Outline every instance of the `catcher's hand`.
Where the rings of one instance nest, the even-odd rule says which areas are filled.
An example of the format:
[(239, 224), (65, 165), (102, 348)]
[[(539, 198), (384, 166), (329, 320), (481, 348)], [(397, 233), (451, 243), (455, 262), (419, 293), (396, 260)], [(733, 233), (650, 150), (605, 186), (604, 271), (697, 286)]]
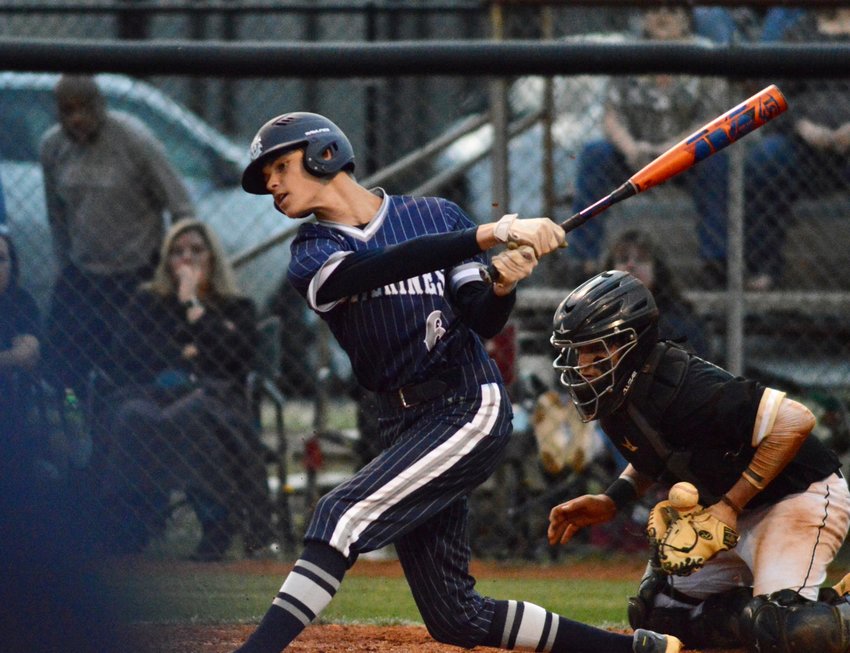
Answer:
[(735, 547), (738, 540), (738, 534), (733, 528), (722, 522), (698, 505), (691, 511), (682, 514), (667, 501), (660, 501), (653, 509), (650, 514), (647, 527), (647, 534), (660, 568), (668, 574), (686, 576), (703, 567), (707, 561), (720, 552)]

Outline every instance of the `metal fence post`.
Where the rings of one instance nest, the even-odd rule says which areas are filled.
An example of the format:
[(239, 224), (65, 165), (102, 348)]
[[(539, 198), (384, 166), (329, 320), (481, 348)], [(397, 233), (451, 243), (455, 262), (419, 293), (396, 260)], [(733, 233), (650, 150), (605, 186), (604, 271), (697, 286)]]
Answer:
[[(490, 81), (490, 95), (491, 117), (493, 130), (492, 167), (492, 177), (491, 181), (492, 193), (491, 217), (495, 220), (509, 211), (510, 198), (509, 193), (508, 136), (508, 121), (509, 123), (507, 92), (507, 82), (503, 76)], [(493, 36), (494, 40), (502, 40), (504, 36), (504, 17), (502, 8), (497, 2), (491, 6), (491, 17)]]
[[(542, 187), (544, 216), (553, 216), (555, 203), (554, 156), (554, 147), (552, 133), (552, 129), (554, 118), (554, 81), (552, 76), (547, 76), (544, 81), (543, 98), (543, 115), (542, 126), (543, 154)], [(554, 36), (554, 24), (552, 7), (547, 5), (541, 9), (542, 32), (544, 40), (552, 40)]]
[(727, 299), (726, 322), (726, 368), (734, 374), (741, 375), (744, 369), (744, 321), (745, 315), (743, 289), (744, 265), (744, 159), (745, 147), (733, 147), (728, 149), (729, 163), (729, 200), (727, 222)]

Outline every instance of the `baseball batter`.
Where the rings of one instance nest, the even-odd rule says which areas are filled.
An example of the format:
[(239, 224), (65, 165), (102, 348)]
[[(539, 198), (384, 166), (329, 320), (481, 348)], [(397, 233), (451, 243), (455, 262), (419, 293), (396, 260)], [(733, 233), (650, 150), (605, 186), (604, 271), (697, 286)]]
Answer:
[[(359, 186), (353, 175), (354, 155), (349, 141), (332, 121), (312, 113), (288, 113), (270, 120), (256, 134), (242, 184), (247, 193), (272, 194), (275, 208), (292, 219), (315, 215), (316, 221), (302, 224), (292, 245), (288, 279), (323, 319), (348, 355), (359, 383), (377, 393), (382, 452), (359, 472), (320, 500), (306, 532), (304, 549), (256, 631), (240, 649), (241, 653), (279, 653), (329, 604), (347, 571), (360, 554), (393, 543), (428, 632), (437, 640), (463, 647), (482, 645), (518, 650), (627, 653), (632, 652), (674, 653), (680, 650), (679, 640), (640, 629), (633, 637), (585, 626), (523, 601), (496, 600), (479, 595), (469, 571), (468, 494), (494, 470), (511, 432), (511, 406), (496, 365), (486, 354), (480, 338), (500, 332), (514, 303), (516, 283), (531, 273), (539, 258), (563, 245), (565, 232), (547, 218), (519, 219), (511, 214), (494, 223), (476, 226), (456, 205), (443, 199), (396, 196)], [(500, 281), (491, 287), (480, 281), (486, 250), (509, 241), (520, 246), (493, 257)]]
[[(661, 537), (668, 527), (654, 510), (647, 533), (665, 547), (659, 551), (662, 565), (651, 564), (628, 611), (632, 627), (661, 628), (678, 636), (689, 647), (728, 647), (746, 645), (760, 651), (804, 650), (836, 653), (849, 651), (847, 611), (817, 600), (829, 566), (844, 541), (850, 520), (850, 495), (836, 455), (810, 434), (816, 422), (810, 410), (780, 391), (729, 373), (668, 342), (658, 341), (658, 313), (652, 294), (628, 272), (608, 271), (593, 277), (568, 295), (555, 312), (552, 343), (559, 352), (554, 364), (585, 421), (596, 420), (630, 464), (604, 494), (581, 496), (554, 507), (550, 513), (549, 542), (564, 543), (583, 527), (605, 522), (656, 482), (693, 482), (706, 509), (698, 513), (689, 530), (675, 526), (676, 536)], [(836, 604), (847, 600), (833, 595)]]

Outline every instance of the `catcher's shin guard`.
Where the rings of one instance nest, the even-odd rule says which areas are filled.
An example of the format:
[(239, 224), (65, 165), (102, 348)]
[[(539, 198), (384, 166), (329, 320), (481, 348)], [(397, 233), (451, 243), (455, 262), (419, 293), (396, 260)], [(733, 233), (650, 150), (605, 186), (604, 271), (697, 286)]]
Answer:
[[(647, 566), (638, 588), (637, 596), (630, 597), (628, 601), (628, 618), (630, 626), (634, 629), (641, 628), (651, 628), (649, 624), (657, 595), (663, 593), (668, 583), (668, 578), (657, 566), (653, 559)], [(665, 629), (661, 629), (660, 632), (670, 632)]]
[(796, 653), (802, 651), (816, 651), (820, 653), (850, 653), (850, 606), (845, 597), (839, 597), (829, 602), (807, 600), (792, 590), (782, 590), (773, 594), (756, 596), (747, 604), (744, 617), (744, 630), (749, 651), (761, 653)]
[[(636, 596), (628, 598), (628, 618), (632, 629), (643, 628), (674, 635), (690, 647), (703, 648), (707, 647), (734, 648), (743, 644), (742, 614), (752, 595), (750, 588), (738, 588), (714, 595), (701, 602), (674, 590), (669, 583), (669, 576), (650, 564), (644, 574)], [(655, 607), (656, 597), (661, 593), (682, 602), (692, 607)]]

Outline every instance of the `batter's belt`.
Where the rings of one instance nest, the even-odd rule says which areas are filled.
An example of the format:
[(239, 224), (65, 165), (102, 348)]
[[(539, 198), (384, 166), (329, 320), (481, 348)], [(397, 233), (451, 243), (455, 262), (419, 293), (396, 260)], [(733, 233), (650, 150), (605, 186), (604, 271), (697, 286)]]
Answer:
[(395, 408), (406, 409), (436, 399), (451, 389), (459, 386), (462, 378), (461, 368), (456, 367), (447, 369), (436, 375), (419, 383), (415, 383), (404, 386), (394, 391), (380, 394), (382, 403), (391, 405)]

